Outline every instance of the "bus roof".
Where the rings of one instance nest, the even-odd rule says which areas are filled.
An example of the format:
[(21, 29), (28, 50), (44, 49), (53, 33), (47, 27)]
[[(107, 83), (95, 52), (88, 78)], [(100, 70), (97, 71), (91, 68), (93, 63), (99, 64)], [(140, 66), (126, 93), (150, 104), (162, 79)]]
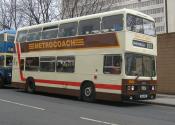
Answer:
[(2, 30), (4, 31), (0, 31), (0, 34), (8, 33), (9, 34), (16, 34), (16, 31), (14, 30)]
[(84, 16), (72, 18), (62, 20), (50, 22), (36, 25), (29, 26), (23, 27), (18, 29), (18, 31), (25, 30), (33, 29), (34, 28), (40, 28), (54, 25), (58, 25), (59, 24), (72, 22), (82, 20), (86, 20), (88, 19), (101, 17), (113, 15), (118, 14), (122, 14), (127, 13), (135, 15), (148, 19), (152, 21), (154, 21), (154, 19), (150, 16), (135, 10), (129, 9), (124, 8), (124, 9), (117, 10), (104, 12), (102, 13), (98, 13)]

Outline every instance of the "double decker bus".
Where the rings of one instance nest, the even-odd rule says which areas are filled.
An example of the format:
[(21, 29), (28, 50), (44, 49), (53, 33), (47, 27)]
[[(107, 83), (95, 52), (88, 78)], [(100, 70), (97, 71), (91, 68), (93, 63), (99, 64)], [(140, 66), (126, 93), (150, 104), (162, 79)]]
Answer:
[(4, 31), (0, 31), (0, 88), (1, 88), (6, 85), (9, 85), (11, 83), (12, 71), (12, 67), (13, 55), (14, 49), (15, 45), (14, 47), (14, 42), (16, 31), (14, 30), (2, 30)]
[(155, 30), (155, 23), (153, 18), (140, 12), (128, 9), (118, 10), (96, 14), (58, 21), (42, 24), (21, 28), (17, 32), (15, 43), (16, 45), (16, 53), (14, 54), (13, 71), (12, 79), (13, 85), (19, 88), (23, 88), (29, 92), (41, 91), (51, 93), (57, 93), (67, 95), (76, 96), (85, 101), (92, 101), (96, 99), (116, 101), (148, 99), (154, 99), (156, 96), (156, 70), (157, 40)]

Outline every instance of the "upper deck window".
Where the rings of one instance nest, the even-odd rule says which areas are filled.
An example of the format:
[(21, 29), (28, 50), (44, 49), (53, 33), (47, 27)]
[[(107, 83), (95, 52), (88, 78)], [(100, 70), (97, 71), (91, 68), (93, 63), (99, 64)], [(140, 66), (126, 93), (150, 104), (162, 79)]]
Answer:
[(4, 34), (0, 34), (0, 42), (3, 42), (4, 40)]
[(100, 32), (100, 20), (102, 19), (98, 18), (96, 18), (92, 19), (84, 20), (80, 21), (79, 26), (79, 35), (90, 34), (94, 34)]
[(129, 14), (127, 16), (127, 28), (130, 32), (131, 31), (144, 34), (148, 35), (155, 36), (155, 23), (152, 21), (145, 19), (141, 17), (136, 16)]
[(22, 30), (24, 31), (19, 31), (17, 37), (16, 41), (19, 42), (25, 42), (26, 41), (27, 33), (29, 31), (26, 30)]
[(27, 41), (34, 41), (42, 39), (41, 38), (41, 32), (42, 28), (36, 28), (34, 29), (30, 29), (27, 36)]
[(58, 30), (58, 25), (56, 25), (54, 26), (44, 27), (43, 30), (42, 35), (42, 39), (46, 39), (57, 38)]
[(76, 22), (73, 22), (69, 23), (61, 24), (59, 27), (59, 31), (58, 36), (61, 37), (75, 36), (77, 32), (78, 23)]
[(104, 32), (119, 31), (123, 30), (123, 15), (121, 14), (119, 15), (115, 15), (111, 16), (103, 17), (102, 22), (102, 31)]
[(8, 35), (7, 37), (7, 41), (10, 42), (14, 42), (15, 36), (11, 35)]

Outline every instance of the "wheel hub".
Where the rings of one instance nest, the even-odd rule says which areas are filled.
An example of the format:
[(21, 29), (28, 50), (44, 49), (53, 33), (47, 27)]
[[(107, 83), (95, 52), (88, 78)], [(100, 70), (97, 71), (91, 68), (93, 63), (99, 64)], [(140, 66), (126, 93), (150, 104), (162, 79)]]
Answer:
[(92, 91), (91, 88), (92, 87), (87, 87), (85, 90), (85, 96), (90, 96)]

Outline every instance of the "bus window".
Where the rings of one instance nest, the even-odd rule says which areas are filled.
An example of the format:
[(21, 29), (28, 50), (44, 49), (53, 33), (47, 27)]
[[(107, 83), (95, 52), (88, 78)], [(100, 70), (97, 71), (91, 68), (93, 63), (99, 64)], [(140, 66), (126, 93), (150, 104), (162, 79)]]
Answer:
[(79, 35), (89, 34), (93, 34), (101, 32), (100, 31), (100, 20), (102, 19), (98, 18), (94, 18), (96, 19), (92, 19), (84, 20), (80, 21), (79, 26)]
[(0, 66), (4, 66), (4, 56), (0, 56)]
[(119, 55), (105, 55), (104, 58), (104, 65), (103, 70), (104, 74), (120, 74), (121, 72), (121, 56)]
[(39, 57), (28, 57), (26, 58), (25, 69), (27, 71), (38, 71), (39, 69)]
[(47, 39), (56, 38), (58, 33), (58, 25), (56, 25), (54, 26), (44, 27), (43, 30), (42, 35), (42, 39)]
[(21, 59), (20, 62), (20, 70), (23, 71), (24, 69), (24, 59)]
[(155, 26), (153, 21), (148, 20), (141, 17), (135, 16), (136, 15), (127, 14), (127, 28), (130, 32), (131, 31), (144, 34), (148, 35), (155, 36)]
[(4, 39), (4, 34), (0, 34), (0, 41), (2, 41), (3, 43)]
[(74, 72), (75, 66), (75, 57), (71, 56), (64, 56), (66, 57), (61, 56), (59, 57), (57, 57), (57, 61), (56, 68), (57, 72), (70, 72), (70, 73)]
[(34, 41), (42, 39), (41, 38), (41, 32), (42, 28), (35, 28), (37, 29), (33, 29), (29, 30), (27, 37), (27, 41)]
[(40, 71), (47, 72), (55, 72), (55, 64), (56, 58), (54, 57), (40, 57)]
[(7, 41), (10, 42), (14, 42), (15, 36), (9, 35), (7, 37)]
[(12, 66), (13, 56), (6, 56), (6, 66)]
[(121, 14), (119, 15), (115, 15), (111, 16), (103, 17), (102, 22), (102, 31), (104, 32), (119, 31), (123, 30), (123, 15)]
[(27, 34), (27, 30), (22, 30), (24, 31), (20, 31), (16, 34), (18, 34), (17, 37), (16, 41), (19, 42), (25, 42), (26, 40)]
[(78, 23), (76, 22), (73, 22), (69, 23), (62, 24), (59, 26), (59, 30), (58, 37), (62, 37), (75, 36), (77, 33), (77, 29)]

